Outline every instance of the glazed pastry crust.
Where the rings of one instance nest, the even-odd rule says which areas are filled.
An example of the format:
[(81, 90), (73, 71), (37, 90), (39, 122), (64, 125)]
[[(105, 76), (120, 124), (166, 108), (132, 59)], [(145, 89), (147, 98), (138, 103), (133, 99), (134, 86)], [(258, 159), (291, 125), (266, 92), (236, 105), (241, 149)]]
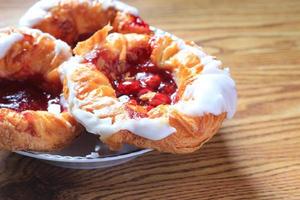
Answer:
[(151, 32), (148, 27), (140, 27), (130, 26), (134, 19), (133, 15), (113, 7), (106, 9), (103, 8), (103, 4), (99, 1), (95, 0), (60, 0), (58, 4), (50, 8), (46, 17), (31, 27), (49, 33), (57, 38), (62, 40), (73, 46), (79, 41), (86, 39), (98, 30), (104, 27), (106, 24), (110, 23), (114, 26), (114, 31), (123, 33), (127, 32), (140, 33), (149, 33)]
[(0, 147), (4, 149), (13, 151), (20, 150), (43, 151), (52, 151), (60, 149), (71, 143), (80, 133), (80, 128), (76, 121), (66, 112), (63, 113), (58, 117), (48, 112), (44, 111), (25, 111), (20, 113), (7, 109), (0, 109)]
[(5, 28), (0, 30), (0, 40), (6, 40), (7, 36), (14, 34), (21, 34), (23, 37), (23, 39), (19, 41), (14, 43), (10, 48), (6, 54), (0, 61), (0, 78), (7, 78), (15, 80), (19, 80), (26, 79), (31, 76), (37, 75), (42, 75), (46, 81), (56, 84), (60, 83), (58, 78), (58, 74), (56, 70), (59, 65), (71, 57), (70, 47), (61, 41), (56, 40), (56, 39), (48, 34), (45, 34), (37, 30), (26, 28)]
[[(121, 130), (107, 137), (101, 136), (101, 140), (105, 142), (113, 150), (117, 150), (124, 144), (130, 144), (142, 148), (150, 148), (165, 152), (180, 154), (193, 152), (197, 150), (217, 132), (221, 125), (227, 114), (223, 113), (219, 115), (208, 114), (196, 117), (184, 115), (177, 110), (171, 105), (161, 105), (147, 112), (142, 106), (135, 106), (125, 103), (123, 106), (110, 109), (106, 112), (96, 116), (101, 119), (109, 117), (114, 121), (130, 119), (128, 112), (128, 108), (138, 113), (146, 114), (149, 119), (161, 118), (168, 119), (170, 125), (176, 129), (176, 132), (161, 140), (156, 141), (140, 137), (127, 130)], [(95, 115), (96, 111), (113, 106), (110, 104), (101, 103), (101, 97), (109, 97), (117, 100), (114, 90), (106, 76), (101, 70), (106, 65), (105, 60), (98, 59), (98, 63), (103, 67), (100, 67), (88, 62), (78, 63), (71, 75), (65, 78), (64, 85), (66, 100), (69, 96), (68, 82), (72, 82), (74, 92), (77, 99), (85, 101), (84, 105), (80, 105), (80, 109)], [(177, 43), (168, 36), (161, 36), (152, 41), (152, 51), (150, 59), (158, 68), (171, 70), (175, 73), (178, 87), (178, 98), (181, 99), (186, 86), (192, 81), (197, 74), (201, 73), (203, 66), (200, 59), (196, 55), (189, 51), (182, 51), (179, 47)], [(130, 49), (145, 48), (149, 45), (150, 36), (141, 34), (118, 34), (108, 35), (109, 27), (105, 27), (85, 42), (79, 43), (74, 50), (75, 54), (80, 56), (84, 56), (96, 48), (109, 49), (110, 55), (109, 60), (118, 59), (120, 64), (126, 62), (126, 54), (132, 50)], [(122, 64), (118, 70), (122, 71)], [(195, 44), (190, 44), (192, 48)]]
[[(22, 35), (23, 39), (14, 43), (4, 57), (0, 61), (0, 79), (24, 80), (36, 75), (42, 75), (44, 80), (41, 86), (51, 90), (61, 86), (59, 75), (57, 71), (57, 67), (71, 56), (71, 50), (67, 45), (57, 41), (54, 37), (36, 30), (24, 28), (8, 28), (0, 30), (0, 40), (6, 40), (7, 36), (18, 33)], [(46, 111), (28, 111), (18, 112), (10, 109), (0, 108), (0, 147), (7, 150), (12, 150), (53, 151), (64, 147), (69, 144), (72, 140), (78, 136), (82, 128), (68, 112), (64, 111), (58, 115), (53, 114)]]
[(217, 133), (223, 122), (226, 117), (225, 113), (221, 115), (217, 116), (210, 114), (206, 115), (202, 117), (195, 117), (185, 116), (180, 113), (174, 113), (170, 118), (170, 125), (176, 128), (177, 132), (159, 141), (155, 141), (143, 138), (132, 133), (128, 131), (121, 131), (108, 138), (105, 142), (109, 145), (112, 150), (118, 150), (124, 144), (128, 144), (136, 146), (140, 148), (146, 148), (155, 149), (159, 151), (177, 154), (183, 154), (190, 153), (194, 152), (199, 149)]

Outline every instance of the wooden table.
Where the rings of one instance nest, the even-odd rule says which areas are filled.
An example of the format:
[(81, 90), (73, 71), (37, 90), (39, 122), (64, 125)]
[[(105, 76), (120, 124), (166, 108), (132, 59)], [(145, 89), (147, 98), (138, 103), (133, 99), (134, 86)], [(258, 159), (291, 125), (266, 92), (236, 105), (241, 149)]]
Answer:
[[(205, 50), (223, 60), (225, 65), (231, 67), (231, 72), (237, 83), (239, 98), (238, 111), (234, 119), (226, 122), (218, 135), (199, 151), (190, 155), (171, 155), (154, 152), (126, 164), (109, 169), (85, 171), (64, 169), (51, 166), (39, 161), (3, 152), (0, 168), (0, 199), (9, 200), (21, 199), (26, 200), (40, 199), (44, 200), (87, 199), (199, 199), (279, 199), (300, 199), (300, 0), (167, 0), (127, 0), (139, 8), (144, 18), (153, 25), (173, 33), (187, 40), (193, 40), (203, 46)], [(0, 26), (15, 24), (21, 15), (35, 0), (0, 0)]]

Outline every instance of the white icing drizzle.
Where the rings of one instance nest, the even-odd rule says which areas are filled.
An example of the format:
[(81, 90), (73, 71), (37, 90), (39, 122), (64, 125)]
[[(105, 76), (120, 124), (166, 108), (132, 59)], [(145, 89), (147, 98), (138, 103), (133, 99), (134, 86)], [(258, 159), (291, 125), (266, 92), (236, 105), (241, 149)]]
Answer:
[(0, 59), (3, 59), (14, 44), (22, 40), (25, 37), (20, 33), (12, 33), (10, 34), (1, 36), (0, 45)]
[(68, 109), (68, 105), (69, 107), (68, 103), (63, 94), (61, 94), (60, 97), (60, 103), (61, 105), (64, 109)]
[(130, 97), (126, 95), (122, 95), (124, 96), (121, 96), (118, 98), (121, 103), (125, 103), (129, 102), (130, 98)]
[(58, 104), (48, 103), (48, 109), (47, 107), (48, 112), (53, 114), (59, 116), (61, 112), (61, 106)]
[(219, 115), (223, 113), (227, 113), (227, 118), (232, 118), (236, 112), (237, 96), (236, 88), (234, 80), (230, 76), (229, 69), (222, 69), (221, 67), (222, 63), (213, 57), (208, 55), (204, 52), (203, 52), (201, 47), (188, 45), (182, 40), (174, 37), (181, 51), (186, 51), (191, 52), (195, 55), (199, 57), (203, 66), (203, 70), (195, 79), (191, 84), (187, 86), (184, 93), (182, 99), (178, 103), (173, 105), (175, 109), (189, 116), (202, 116), (210, 113), (215, 115)]
[(88, 132), (99, 135), (103, 138), (106, 138), (119, 131), (124, 130), (128, 130), (133, 133), (144, 138), (152, 140), (160, 140), (170, 135), (176, 131), (176, 129), (170, 126), (168, 120), (163, 118), (159, 118), (151, 119), (147, 118), (135, 119), (126, 119), (118, 121), (114, 123), (112, 122), (112, 118), (104, 118), (102, 119), (97, 117), (93, 114), (89, 112), (85, 111), (81, 109), (72, 109), (71, 113), (72, 113), (79, 122), (84, 125)]
[(203, 72), (199, 75), (197, 77), (193, 83), (187, 86), (182, 98), (183, 99), (173, 106), (180, 111), (180, 112), (190, 116), (202, 116), (205, 114), (211, 113), (215, 115), (218, 115), (226, 112), (228, 118), (232, 118), (235, 112), (237, 96), (235, 88), (235, 82), (231, 79), (227, 70), (221, 70), (213, 66), (209, 67), (205, 67)]
[(71, 52), (71, 49), (69, 45), (61, 40), (57, 39), (55, 39), (55, 54), (58, 55), (62, 53), (69, 52)]
[[(21, 26), (32, 27), (36, 25), (44, 19), (50, 15), (49, 10), (54, 7), (58, 6), (61, 2), (64, 2), (64, 0), (40, 0), (40, 1), (33, 5), (21, 18), (19, 22), (20, 27)], [(103, 10), (106, 10), (110, 8), (114, 8), (117, 10), (124, 11), (122, 12), (130, 13), (137, 16), (138, 14), (138, 10), (134, 7), (128, 5), (122, 2), (115, 0), (79, 0), (78, 3), (89, 3), (90, 6), (94, 6), (100, 3), (102, 6)]]
[(58, 5), (60, 5), (59, 4), (61, 0), (43, 0), (39, 1), (30, 8), (22, 17), (19, 22), (20, 27), (21, 26), (32, 27), (36, 25), (45, 18), (46, 18), (49, 13), (48, 11), (52, 8)]

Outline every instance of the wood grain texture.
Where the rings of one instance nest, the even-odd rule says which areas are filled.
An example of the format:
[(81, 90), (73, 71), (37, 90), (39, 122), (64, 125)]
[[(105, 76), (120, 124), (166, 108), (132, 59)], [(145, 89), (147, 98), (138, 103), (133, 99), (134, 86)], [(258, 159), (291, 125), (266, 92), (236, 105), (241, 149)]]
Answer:
[[(199, 151), (190, 155), (175, 155), (152, 153), (126, 164), (109, 169), (101, 170), (81, 171), (57, 168), (35, 160), (3, 152), (0, 167), (0, 199), (9, 200), (26, 199), (30, 200), (41, 199), (45, 200), (82, 199), (86, 200), (109, 199), (222, 199), (233, 199), (300, 200), (300, 31), (300, 1), (296, 0), (173, 0), (164, 1), (158, 0), (128, 0), (127, 2), (138, 7), (143, 17), (153, 25), (173, 33), (187, 40), (194, 40), (207, 51), (221, 59), (225, 65), (231, 67), (232, 74), (237, 82), (239, 97), (238, 112), (233, 120), (226, 122), (218, 135)], [(3, 26), (16, 23), (18, 18), (34, 0), (0, 0), (0, 25)]]

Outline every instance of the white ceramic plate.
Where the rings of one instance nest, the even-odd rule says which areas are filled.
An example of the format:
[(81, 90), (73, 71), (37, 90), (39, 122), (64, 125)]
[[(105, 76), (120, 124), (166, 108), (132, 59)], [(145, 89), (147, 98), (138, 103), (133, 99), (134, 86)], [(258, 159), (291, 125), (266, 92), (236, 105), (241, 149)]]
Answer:
[[(123, 149), (117, 152), (112, 152), (108, 150), (107, 146), (103, 144), (99, 141), (98, 137), (92, 134), (87, 133), (83, 134), (77, 139), (68, 147), (60, 151), (48, 153), (31, 152), (23, 151), (17, 151), (16, 153), (26, 156), (42, 160), (50, 164), (61, 167), (77, 169), (88, 169), (105, 168), (114, 166), (122, 164), (131, 160), (146, 153), (151, 151), (151, 149), (147, 149), (141, 150), (134, 147), (128, 145), (124, 145)], [(99, 151), (101, 155), (95, 153)]]

